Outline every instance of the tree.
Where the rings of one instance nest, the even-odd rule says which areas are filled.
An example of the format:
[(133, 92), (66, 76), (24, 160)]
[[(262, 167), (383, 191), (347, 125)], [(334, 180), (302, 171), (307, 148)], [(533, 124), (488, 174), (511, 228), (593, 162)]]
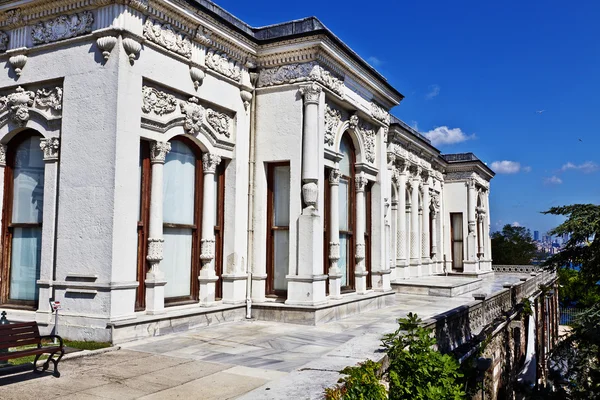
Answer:
[(530, 232), (527, 228), (519, 226), (512, 226), (507, 224), (503, 228), (501, 232), (494, 232), (491, 237), (492, 255), (494, 260), (494, 264), (503, 265), (525, 265), (530, 264), (532, 259), (536, 256), (537, 249)]
[[(543, 265), (547, 268), (568, 271), (573, 270), (578, 271), (577, 277), (583, 288), (599, 284), (600, 276), (600, 206), (591, 204), (576, 204), (562, 207), (554, 207), (543, 213), (567, 217), (565, 221), (549, 233), (553, 235), (560, 235), (569, 234), (570, 237), (562, 251), (550, 257)], [(600, 304), (596, 303), (576, 319), (571, 334), (559, 343), (552, 355), (553, 360), (565, 374), (570, 383), (568, 387), (568, 398), (577, 399), (600, 399)], [(584, 289), (579, 293), (585, 293)]]

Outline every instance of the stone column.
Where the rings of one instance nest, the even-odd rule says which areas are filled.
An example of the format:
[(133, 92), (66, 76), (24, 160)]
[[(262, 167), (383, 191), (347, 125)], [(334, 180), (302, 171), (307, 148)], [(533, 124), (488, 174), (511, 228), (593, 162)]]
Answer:
[(338, 263), (340, 256), (339, 229), (339, 182), (341, 174), (339, 169), (335, 168), (330, 171), (329, 179), (330, 185), (330, 210), (329, 229), (330, 233), (329, 244), (329, 260), (330, 264), (329, 271), (329, 297), (335, 299), (341, 298), (341, 281), (342, 275), (339, 268)]
[(491, 243), (490, 230), (491, 218), (490, 214), (489, 195), (489, 189), (486, 189), (484, 197), (485, 205), (484, 205), (486, 212), (484, 223), (485, 237), (484, 235), (485, 241), (484, 249), (485, 254), (485, 258), (488, 263), (488, 270), (490, 270), (491, 272), (492, 262)]
[(446, 250), (445, 238), (446, 230), (445, 223), (444, 186), (444, 182), (440, 181), (439, 208), (439, 214), (438, 218), (439, 228), (439, 239), (438, 241), (439, 245), (438, 249), (439, 255), (438, 260), (439, 258), (440, 263), (438, 267), (438, 273), (444, 273), (446, 268)]
[(397, 198), (391, 201), (390, 232), (389, 241), (390, 254), (389, 259), (391, 273), (390, 279), (392, 282), (396, 280), (396, 256), (398, 251), (397, 247), (398, 243), (397, 241), (398, 227), (398, 203)]
[(288, 297), (285, 304), (296, 305), (309, 305), (313, 306), (327, 303), (325, 285), (327, 275), (323, 274), (323, 224), (317, 209), (319, 188), (318, 183), (319, 177), (322, 172), (319, 168), (319, 157), (323, 156), (319, 149), (319, 111), (318, 107), (322, 89), (316, 82), (300, 87), (300, 93), (303, 97), (304, 107), (302, 141), (302, 167), (301, 171), (303, 203), (305, 207), (298, 219), (298, 259), (297, 274), (286, 275), (288, 282)]
[[(431, 216), (432, 222), (431, 239), (432, 243), (431, 247), (432, 265), (436, 265), (439, 260), (437, 255), (438, 251), (438, 245), (437, 241), (438, 233), (437, 235), (438, 229), (438, 214), (437, 209), (435, 205), (436, 202), (434, 198), (434, 203), (431, 208)], [(437, 266), (433, 269), (433, 273), (438, 273)]]
[(478, 226), (478, 258), (482, 259), (483, 261), (484, 257), (484, 253), (485, 249), (484, 245), (485, 243), (484, 220), (485, 214), (483, 210), (484, 209), (480, 209), (477, 216)]
[(476, 253), (477, 251), (476, 232), (476, 196), (475, 179), (469, 179), (466, 185), (467, 187), (467, 205), (468, 227), (466, 260), (464, 260), (464, 272), (478, 272)]
[(407, 208), (406, 199), (407, 171), (405, 163), (401, 163), (398, 168), (397, 182), (398, 188), (398, 210), (396, 245), (396, 265), (397, 269), (396, 274), (396, 279), (405, 279), (411, 277), (408, 270), (407, 253), (407, 236), (408, 238), (406, 215), (407, 217), (406, 208)]
[(366, 222), (365, 205), (365, 189), (368, 182), (363, 172), (355, 176), (356, 200), (356, 208), (355, 247), (355, 285), (357, 294), (363, 294), (367, 293), (367, 272), (365, 262), (366, 253), (365, 250), (365, 237), (364, 239)]
[(203, 306), (215, 305), (215, 300), (216, 282), (218, 278), (215, 271), (215, 237), (214, 232), (215, 220), (214, 220), (216, 204), (215, 203), (215, 176), (216, 169), (221, 161), (220, 155), (205, 153), (202, 158), (204, 175), (203, 182), (202, 226), (201, 235), (201, 251), (200, 258), (202, 265), (198, 279), (199, 281), (199, 303)]
[(430, 254), (430, 204), (429, 181), (429, 174), (424, 171), (423, 178), (423, 188), (422, 197), (423, 201), (422, 214), (422, 241), (421, 262), (424, 269), (423, 273), (426, 275), (431, 275), (432, 273)]
[(416, 167), (414, 170), (411, 182), (412, 187), (411, 198), (411, 218), (410, 241), (411, 250), (410, 257), (410, 277), (418, 277), (422, 276), (422, 271), (420, 255), (421, 251), (420, 244), (419, 221), (419, 200), (418, 195), (420, 183), (420, 168)]
[[(44, 169), (44, 184), (42, 242), (40, 273), (40, 279), (37, 281), (39, 296), (37, 313), (52, 313), (49, 302), (52, 296), (52, 290), (54, 270), (54, 262), (55, 258), (54, 253), (56, 225), (57, 186), (58, 178), (58, 166), (60, 143), (60, 138), (55, 137), (41, 140), (40, 147), (43, 152), (45, 164)], [(4, 154), (5, 147), (3, 145), (2, 152)], [(2, 180), (4, 176), (2, 172)]]
[(149, 230), (147, 260), (150, 265), (150, 269), (147, 274), (145, 282), (146, 288), (146, 313), (153, 314), (164, 312), (164, 287), (167, 283), (164, 278), (164, 274), (160, 269), (160, 263), (163, 258), (163, 247), (164, 243), (163, 234), (163, 172), (166, 156), (171, 148), (171, 144), (167, 142), (152, 142), (150, 148), (150, 158), (152, 178), (151, 183)]

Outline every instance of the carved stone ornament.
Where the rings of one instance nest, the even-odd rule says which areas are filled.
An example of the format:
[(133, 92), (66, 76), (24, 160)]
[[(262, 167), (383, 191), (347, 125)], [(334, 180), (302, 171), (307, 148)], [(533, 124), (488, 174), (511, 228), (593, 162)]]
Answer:
[(5, 166), (6, 164), (6, 158), (7, 146), (3, 144), (0, 144), (0, 166)]
[(437, 194), (432, 194), (431, 199), (431, 209), (432, 211), (436, 211), (439, 210), (440, 206), (440, 199), (438, 194), (436, 193)]
[(339, 185), (341, 175), (341, 171), (339, 169), (335, 168), (334, 168), (330, 170), (329, 179), (330, 184), (333, 185)]
[(217, 166), (221, 163), (221, 158), (220, 156), (216, 154), (204, 153), (202, 157), (203, 167), (203, 172), (206, 173), (215, 173), (216, 171)]
[(22, 73), (22, 70), (26, 63), (28, 59), (27, 55), (22, 54), (18, 54), (10, 57), (9, 62), (13, 68), (17, 76), (20, 77)]
[(148, 18), (144, 24), (143, 33), (145, 38), (165, 48), (181, 55), (187, 58), (191, 58), (192, 52), (192, 45), (190, 39), (185, 35), (178, 32), (169, 24), (162, 24), (157, 21)]
[(147, 261), (153, 264), (159, 263), (163, 258), (163, 253), (164, 239), (152, 238), (148, 239)]
[(338, 261), (340, 258), (340, 244), (335, 242), (329, 242), (329, 260), (332, 261)]
[(56, 137), (46, 139), (40, 139), (40, 148), (43, 152), (45, 161), (54, 161), (58, 160), (59, 154), (60, 144), (60, 140)]
[(363, 192), (365, 189), (368, 182), (367, 178), (362, 173), (356, 176), (355, 177), (355, 188), (357, 192)]
[(140, 11), (147, 11), (149, 6), (149, 0), (129, 0), (129, 6)]
[(326, 103), (325, 116), (325, 132), (324, 143), (330, 146), (333, 146), (335, 139), (337, 129), (341, 123), (342, 117), (341, 111), (333, 105)]
[(202, 26), (199, 26), (196, 33), (196, 39), (201, 45), (206, 46), (210, 46), (212, 43), (212, 37), (211, 39), (212, 34), (210, 31)]
[(217, 72), (238, 82), (242, 81), (241, 80), (241, 69), (237, 62), (231, 59), (224, 53), (218, 53), (213, 49), (209, 49), (206, 55), (205, 63), (207, 67)]
[(163, 142), (153, 141), (150, 146), (150, 163), (164, 163), (166, 158), (167, 153), (171, 150), (171, 144), (168, 142)]
[(0, 31), (0, 50), (1, 52), (5, 52), (8, 49), (9, 37), (4, 31)]
[(215, 256), (215, 240), (213, 239), (201, 239), (201, 252), (200, 259), (205, 263), (210, 262)]
[(6, 107), (9, 111), (12, 119), (17, 125), (22, 126), (29, 120), (29, 108), (34, 105), (35, 94), (31, 91), (25, 91), (22, 87), (18, 87), (15, 91), (4, 98), (0, 98), (0, 109)]
[(14, 27), (23, 26), (25, 23), (20, 7), (15, 9), (13, 9), (6, 11), (5, 15), (6, 25), (10, 27)]
[(205, 72), (202, 70), (196, 67), (190, 67), (190, 76), (194, 85), (194, 88), (197, 90), (202, 84), (205, 77)]
[(112, 36), (102, 36), (97, 39), (96, 42), (100, 50), (102, 50), (103, 58), (106, 60), (108, 60), (110, 56), (112, 49), (114, 48), (118, 41), (116, 37)]
[(74, 37), (91, 32), (94, 19), (91, 10), (79, 13), (59, 16), (50, 20), (40, 22), (33, 26), (31, 32), (33, 43), (38, 44), (49, 43)]
[(317, 203), (318, 195), (318, 188), (317, 183), (312, 181), (308, 181), (303, 184), (302, 189), (303, 200), (307, 207), (311, 207), (315, 208)]
[(315, 83), (311, 83), (313, 84), (305, 85), (300, 87), (300, 93), (303, 97), (304, 101), (304, 104), (318, 104), (319, 98), (322, 91), (322, 87)]
[(355, 247), (355, 259), (358, 260), (364, 260), (366, 256), (365, 245), (366, 244), (358, 243), (357, 243)]
[(34, 101), (34, 105), (39, 108), (44, 109), (50, 109), (54, 111), (60, 111), (62, 108), (62, 102), (63, 92), (62, 88), (58, 87), (48, 89), (44, 88), (36, 91), (36, 95)]
[(374, 129), (372, 125), (366, 122), (361, 120), (355, 113), (350, 119), (350, 127), (354, 126), (354, 130), (360, 134), (363, 140), (363, 144), (365, 149), (365, 157), (368, 162), (373, 163), (375, 162), (375, 138), (376, 134)]
[(248, 110), (249, 107), (251, 103), (250, 103), (253, 97), (252, 93), (248, 91), (244, 90), (241, 90), (240, 93), (245, 109)]
[(228, 138), (231, 136), (230, 128), (231, 124), (231, 118), (224, 113), (208, 109), (207, 108), (206, 113), (206, 119), (208, 124), (213, 128), (220, 134)]
[(307, 81), (317, 81), (343, 98), (344, 90), (344, 82), (333, 75), (316, 62), (312, 61), (307, 63), (300, 63), (292, 64), (261, 70), (259, 76), (258, 87), (263, 87), (290, 83), (288, 84)]
[(180, 102), (180, 107), (181, 111), (185, 116), (184, 128), (186, 132), (190, 134), (195, 135), (199, 134), (201, 130), (201, 126), (204, 118), (205, 110), (199, 103), (199, 99), (192, 97), (186, 102)]
[(131, 38), (126, 38), (122, 40), (122, 44), (125, 51), (128, 56), (131, 63), (134, 61), (141, 51), (142, 47), (140, 43), (135, 40)]
[(385, 125), (389, 125), (390, 123), (390, 115), (384, 108), (373, 102), (371, 102), (371, 114), (373, 118), (385, 124)]
[(142, 90), (143, 98), (142, 111), (147, 114), (152, 112), (160, 116), (169, 114), (175, 111), (178, 103), (176, 98), (170, 94), (162, 92), (152, 87), (143, 86)]

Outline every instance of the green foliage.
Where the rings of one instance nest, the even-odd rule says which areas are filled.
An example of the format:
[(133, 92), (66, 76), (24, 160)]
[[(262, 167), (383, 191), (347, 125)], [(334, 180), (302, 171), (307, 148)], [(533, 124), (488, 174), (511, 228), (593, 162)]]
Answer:
[(456, 399), (463, 399), (465, 395), (460, 379), (462, 378), (458, 363), (452, 356), (438, 352), (432, 348), (436, 343), (432, 330), (421, 327), (421, 321), (415, 314), (409, 313), (408, 317), (399, 319), (399, 328), (393, 333), (385, 335), (382, 340), (382, 345), (388, 355), (390, 364), (388, 371), (390, 390), (389, 398), (393, 400), (408, 399), (433, 399), (437, 400)]
[(340, 373), (347, 375), (338, 381), (338, 385), (333, 388), (326, 388), (325, 395), (326, 400), (387, 400), (387, 394), (386, 389), (381, 383), (378, 376), (378, 372), (382, 365), (371, 360), (368, 360), (355, 367), (346, 367)]
[(531, 301), (527, 298), (523, 298), (522, 302), (523, 308), (523, 315), (527, 317), (527, 316), (531, 316), (533, 313), (532, 305)]
[(578, 308), (588, 308), (600, 302), (600, 286), (589, 280), (584, 278), (580, 272), (574, 269), (568, 268), (559, 268), (557, 272), (561, 287), (559, 291), (559, 297), (560, 303), (564, 306), (570, 306), (576, 304)]
[(532, 259), (536, 256), (537, 248), (532, 238), (531, 233), (527, 228), (519, 226), (512, 226), (507, 224), (503, 227), (502, 232), (494, 232), (491, 236), (491, 240), (492, 252), (494, 260), (494, 264), (503, 265), (525, 265), (530, 264)]
[[(94, 350), (109, 347), (113, 345), (108, 342), (81, 341), (76, 341), (64, 340), (65, 347), (70, 347), (75, 349), (86, 350)], [(18, 365), (31, 363), (35, 360), (35, 356), (28, 356), (9, 360), (9, 364), (14, 365)], [(34, 348), (38, 345), (29, 345), (27, 346), (20, 346), (15, 348), (11, 348), (10, 351), (19, 350), (24, 350), (30, 348)], [(42, 360), (48, 357), (44, 356), (41, 357)]]

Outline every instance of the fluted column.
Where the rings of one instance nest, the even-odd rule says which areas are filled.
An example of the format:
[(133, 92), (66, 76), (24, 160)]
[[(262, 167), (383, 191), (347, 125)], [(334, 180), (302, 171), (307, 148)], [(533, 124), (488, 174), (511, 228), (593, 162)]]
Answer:
[(398, 187), (398, 208), (396, 246), (396, 265), (397, 269), (396, 274), (397, 279), (404, 279), (409, 278), (407, 256), (407, 235), (406, 206), (407, 208), (406, 199), (407, 171), (406, 163), (401, 163), (398, 167), (397, 183)]
[(339, 229), (339, 182), (341, 174), (339, 169), (335, 168), (330, 171), (329, 179), (330, 185), (330, 202), (329, 229), (330, 233), (329, 244), (329, 296), (334, 299), (341, 298), (341, 283), (342, 275), (339, 268), (338, 263), (340, 256)]
[(216, 204), (215, 203), (215, 177), (216, 169), (221, 161), (221, 156), (214, 154), (205, 153), (202, 158), (204, 175), (203, 184), (202, 222), (201, 239), (201, 251), (200, 258), (202, 265), (199, 278), (199, 300), (201, 305), (205, 306), (209, 306), (215, 303), (216, 282), (218, 278), (215, 271), (215, 237), (214, 232), (215, 220), (214, 220)]
[(303, 210), (298, 219), (298, 235), (297, 270), (286, 276), (288, 283), (288, 290), (286, 304), (293, 305), (304, 305), (313, 306), (326, 303), (326, 285), (327, 275), (323, 273), (323, 222), (317, 209), (319, 188), (319, 178), (322, 174), (322, 164), (319, 160), (323, 153), (319, 151), (319, 107), (322, 91), (322, 87), (315, 83), (300, 86), (300, 93), (304, 104), (302, 142), (302, 164), (301, 169)]
[(359, 294), (365, 294), (367, 291), (367, 272), (365, 262), (366, 253), (365, 250), (365, 226), (366, 222), (365, 207), (365, 189), (368, 182), (363, 172), (355, 176), (356, 200), (356, 217), (355, 240), (356, 245), (355, 254), (355, 280), (356, 292)]
[(422, 212), (422, 239), (421, 260), (424, 270), (424, 275), (431, 275), (432, 273), (430, 261), (430, 206), (429, 179), (429, 174), (424, 171), (422, 178), (422, 197), (423, 201)]
[(412, 186), (411, 197), (411, 219), (410, 242), (411, 249), (410, 258), (410, 277), (418, 277), (422, 276), (421, 261), (420, 255), (421, 251), (420, 246), (419, 212), (419, 195), (418, 197), (420, 182), (420, 168), (417, 167), (413, 169), (413, 175), (411, 181)]
[(146, 313), (151, 314), (160, 313), (164, 311), (164, 287), (167, 283), (164, 278), (164, 274), (160, 269), (160, 263), (163, 258), (163, 249), (164, 245), (163, 232), (163, 173), (166, 156), (171, 148), (171, 144), (167, 142), (155, 142), (150, 143), (150, 158), (152, 178), (151, 184), (150, 203), (150, 210), (147, 257), (150, 267), (145, 280), (146, 290)]

